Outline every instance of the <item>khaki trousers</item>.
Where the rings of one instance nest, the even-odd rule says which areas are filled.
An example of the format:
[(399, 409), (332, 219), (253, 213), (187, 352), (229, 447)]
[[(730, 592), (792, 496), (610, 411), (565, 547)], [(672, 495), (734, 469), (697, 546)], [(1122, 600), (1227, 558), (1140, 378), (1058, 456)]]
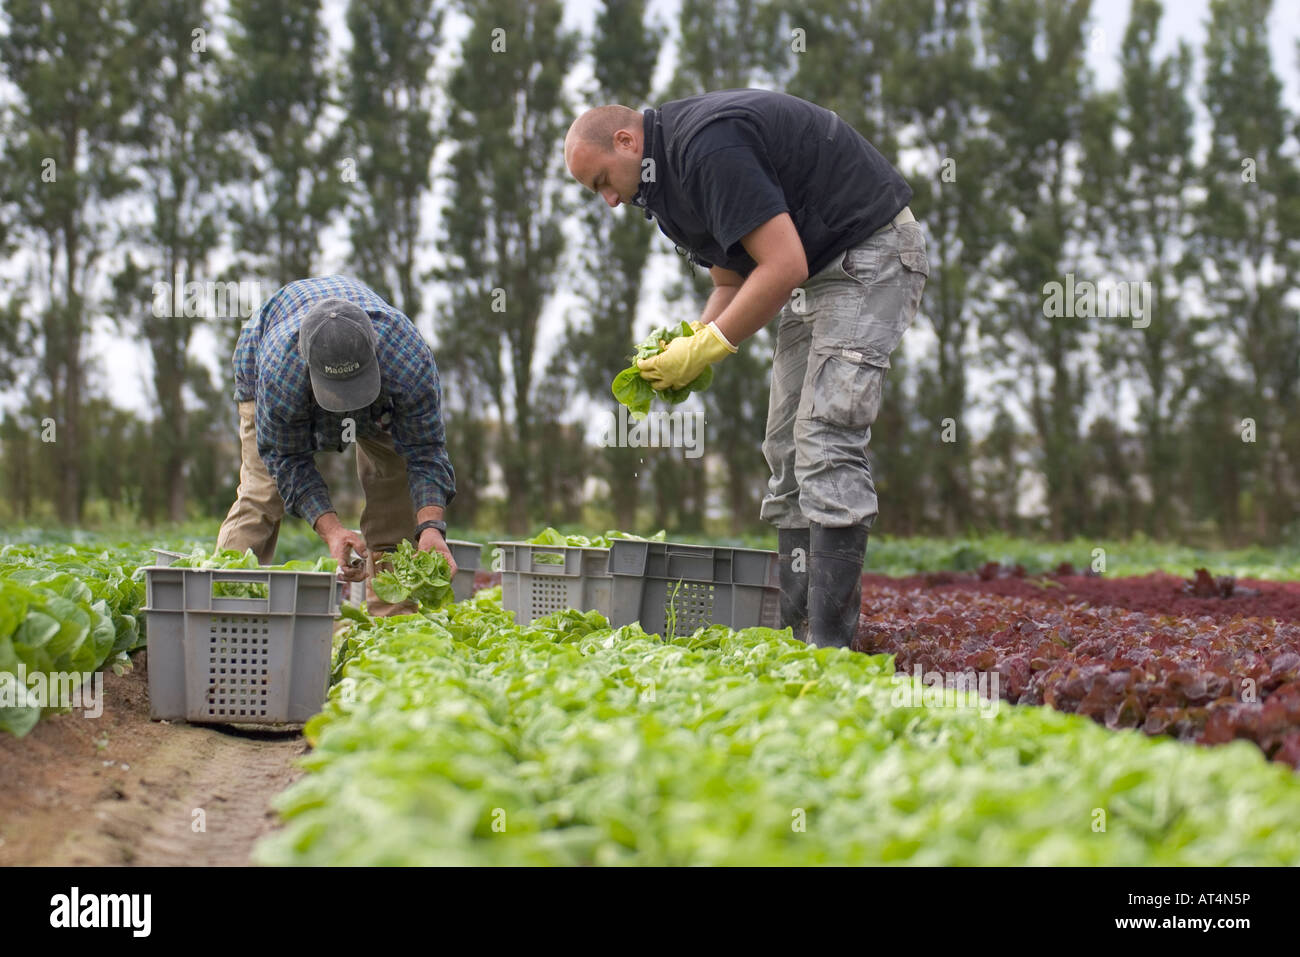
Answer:
[[(417, 609), (410, 601), (393, 605), (377, 600), (368, 580), (383, 567), (382, 556), (395, 550), (398, 543), (413, 536), (416, 520), (404, 462), (395, 450), (391, 437), (385, 434), (379, 437), (358, 438), (356, 451), (357, 473), (366, 499), (359, 526), (367, 547), (367, 606), (370, 614), (380, 616), (411, 613)], [(254, 417), (254, 401), (238, 402), (241, 461), (237, 497), (221, 527), (216, 546), (241, 551), (251, 548), (261, 564), (271, 564), (285, 508), (276, 486), (258, 453)]]

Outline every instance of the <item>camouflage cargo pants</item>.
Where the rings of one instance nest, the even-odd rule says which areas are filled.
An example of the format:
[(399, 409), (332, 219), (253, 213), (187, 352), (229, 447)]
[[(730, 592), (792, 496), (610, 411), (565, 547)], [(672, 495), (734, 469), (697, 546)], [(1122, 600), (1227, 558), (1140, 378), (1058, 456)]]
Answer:
[(780, 313), (764, 451), (771, 473), (768, 492), (762, 504), (761, 518), (780, 528), (801, 528), (813, 523), (827, 527), (872, 526), (877, 513), (877, 497), (867, 457), (871, 428), (878, 414), (890, 357), (916, 315), (929, 269), (923, 232), (915, 222), (895, 222), (849, 250), (804, 283), (802, 299), (798, 290)]

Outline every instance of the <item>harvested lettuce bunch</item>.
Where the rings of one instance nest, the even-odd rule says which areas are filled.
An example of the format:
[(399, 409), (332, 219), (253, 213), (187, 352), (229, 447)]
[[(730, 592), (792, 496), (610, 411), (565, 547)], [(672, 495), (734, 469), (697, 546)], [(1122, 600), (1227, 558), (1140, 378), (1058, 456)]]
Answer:
[(691, 393), (706, 390), (712, 384), (714, 370), (709, 366), (692, 382), (681, 388), (656, 391), (648, 381), (641, 377), (637, 360), (660, 355), (671, 341), (681, 336), (692, 336), (694, 331), (688, 322), (683, 321), (678, 325), (656, 329), (637, 346), (631, 365), (616, 376), (610, 389), (616, 399), (630, 410), (634, 418), (641, 419), (648, 414), (653, 400), (657, 397), (672, 405), (685, 401)]

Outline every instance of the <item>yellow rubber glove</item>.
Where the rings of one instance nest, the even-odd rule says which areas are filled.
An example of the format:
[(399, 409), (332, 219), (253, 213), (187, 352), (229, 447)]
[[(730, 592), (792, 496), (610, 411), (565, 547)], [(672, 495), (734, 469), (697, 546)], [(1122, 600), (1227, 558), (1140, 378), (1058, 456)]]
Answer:
[(679, 337), (671, 341), (661, 355), (639, 360), (637, 364), (641, 371), (641, 377), (649, 381), (654, 389), (661, 391), (668, 388), (680, 388), (695, 380), (706, 368), (729, 355), (737, 352), (737, 348), (729, 343), (714, 324), (710, 323), (690, 336)]

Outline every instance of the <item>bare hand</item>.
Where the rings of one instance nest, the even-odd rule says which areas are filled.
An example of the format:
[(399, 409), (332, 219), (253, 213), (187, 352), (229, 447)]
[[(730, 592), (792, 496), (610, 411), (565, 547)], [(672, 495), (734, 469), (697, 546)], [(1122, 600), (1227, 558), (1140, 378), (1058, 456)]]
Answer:
[(419, 551), (437, 551), (445, 556), (450, 566), (450, 575), (454, 577), (457, 570), (457, 565), (441, 532), (435, 528), (427, 528), (421, 536), (418, 545)]
[(365, 559), (367, 552), (364, 541), (358, 532), (340, 526), (336, 531), (331, 532), (326, 540), (331, 556), (335, 558), (339, 565), (339, 575), (343, 580), (353, 582), (364, 581), (366, 574), (366, 564)]

